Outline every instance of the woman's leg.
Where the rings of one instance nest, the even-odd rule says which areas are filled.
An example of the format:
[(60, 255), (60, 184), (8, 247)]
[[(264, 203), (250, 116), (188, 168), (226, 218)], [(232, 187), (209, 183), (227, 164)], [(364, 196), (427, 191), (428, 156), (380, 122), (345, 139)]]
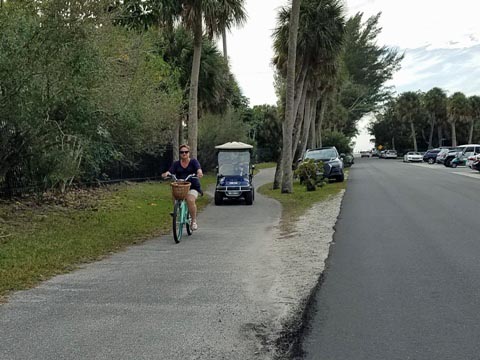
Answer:
[(196, 225), (196, 217), (197, 213), (196, 200), (196, 196), (193, 194), (189, 193), (186, 197), (186, 199), (189, 211), (192, 221), (192, 229), (196, 231), (196, 227), (193, 227), (194, 222)]

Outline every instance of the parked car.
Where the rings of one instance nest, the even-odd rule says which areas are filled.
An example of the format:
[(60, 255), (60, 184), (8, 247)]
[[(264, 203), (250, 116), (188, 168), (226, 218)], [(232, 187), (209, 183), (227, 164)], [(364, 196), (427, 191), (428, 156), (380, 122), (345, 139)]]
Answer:
[(440, 164), (444, 164), (445, 159), (449, 152), (449, 151), (455, 149), (452, 147), (444, 147), (446, 148), (441, 148), (440, 152), (437, 155), (436, 159), (436, 163)]
[(421, 162), (423, 161), (423, 157), (420, 153), (416, 152), (408, 152), (404, 155), (403, 160), (405, 162)]
[(480, 154), (476, 154), (478, 155), (473, 155), (468, 157), (467, 160), (467, 161), (466, 165), (470, 168), (472, 168), (473, 163), (478, 161), (479, 159), (480, 161)]
[(428, 163), (431, 164), (435, 164), (436, 162), (437, 155), (439, 154), (442, 149), (440, 148), (434, 148), (436, 149), (431, 149), (425, 152), (425, 153), (423, 156), (423, 161)]
[(366, 157), (369, 158), (372, 156), (371, 152), (369, 151), (360, 151), (361, 157), (362, 158)]
[(331, 147), (325, 147), (314, 149), (310, 149), (306, 151), (302, 160), (312, 159), (315, 161), (321, 161), (324, 163), (323, 174), (324, 177), (330, 179), (334, 179), (339, 182), (344, 182), (344, 165), (342, 160), (336, 148), (333, 146)]
[(341, 154), (340, 157), (341, 157), (343, 161), (344, 167), (351, 167), (354, 163), (354, 158), (353, 154), (349, 153), (345, 154)]
[(397, 158), (397, 154), (396, 150), (387, 150), (384, 155), (385, 159), (395, 159)]
[(473, 170), (475, 170), (480, 171), (480, 157), (472, 163), (471, 168)]
[[(468, 144), (464, 145), (461, 145), (449, 151), (449, 152), (445, 158), (444, 163), (445, 166), (450, 167), (452, 164), (452, 160), (456, 159), (457, 158), (462, 161), (463, 161), (464, 158), (466, 164), (466, 159), (470, 156), (477, 155), (475, 154), (480, 154), (480, 144)], [(459, 165), (459, 163), (456, 164)]]

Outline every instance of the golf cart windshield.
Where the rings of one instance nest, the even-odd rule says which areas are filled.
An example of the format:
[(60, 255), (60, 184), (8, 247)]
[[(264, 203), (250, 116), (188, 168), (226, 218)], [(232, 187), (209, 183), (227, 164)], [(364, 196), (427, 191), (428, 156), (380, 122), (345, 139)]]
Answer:
[(250, 162), (250, 151), (220, 151), (218, 154), (218, 173), (224, 176), (233, 175), (242, 176), (246, 176), (249, 174)]

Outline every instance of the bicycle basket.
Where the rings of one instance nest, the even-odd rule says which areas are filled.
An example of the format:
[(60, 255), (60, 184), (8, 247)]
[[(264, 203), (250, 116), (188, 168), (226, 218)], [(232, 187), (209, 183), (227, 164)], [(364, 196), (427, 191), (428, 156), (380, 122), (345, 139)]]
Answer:
[(172, 193), (173, 197), (177, 200), (184, 200), (187, 194), (190, 189), (191, 183), (189, 182), (173, 182), (171, 183)]

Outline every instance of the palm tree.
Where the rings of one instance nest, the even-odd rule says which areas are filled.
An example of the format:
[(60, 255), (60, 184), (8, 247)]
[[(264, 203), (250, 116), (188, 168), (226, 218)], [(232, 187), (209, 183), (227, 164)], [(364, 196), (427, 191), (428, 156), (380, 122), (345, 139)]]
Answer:
[[(308, 140), (311, 144), (316, 143), (315, 136), (315, 126), (317, 115), (316, 109), (321, 96), (325, 94), (325, 85), (331, 76), (335, 77), (338, 71), (337, 60), (341, 51), (344, 28), (343, 8), (338, 0), (304, 0), (301, 5), (296, 54), (296, 63), (294, 92), (292, 138), (292, 159), (296, 154), (301, 154)], [(274, 33), (274, 42), (275, 54), (274, 63), (280, 76), (287, 77), (287, 61), (290, 54), (288, 45), (291, 11), (287, 8), (281, 8), (278, 17), (278, 25)]]
[(419, 94), (414, 92), (406, 92), (401, 94), (397, 100), (397, 107), (396, 109), (397, 113), (402, 120), (410, 124), (412, 140), (413, 141), (414, 151), (417, 152), (418, 150), (415, 128), (415, 120), (419, 115), (421, 111), (421, 107), (420, 98)]
[(244, 0), (239, 1), (237, 0), (218, 0), (209, 2), (205, 7), (205, 14), (204, 16), (208, 35), (211, 39), (216, 35), (222, 36), (223, 53), (225, 60), (228, 60), (227, 45), (227, 41), (226, 37), (227, 31), (231, 30), (232, 26), (239, 26), (243, 25), (247, 18), (244, 6)]
[(475, 96), (471, 96), (468, 98), (470, 105), (470, 125), (469, 138), (468, 143), (471, 144), (473, 143), (473, 134), (475, 125), (480, 119), (480, 96), (474, 95)]
[[(446, 101), (447, 97), (445, 91), (437, 87), (434, 87), (425, 94), (423, 98), (426, 109), (429, 115), (430, 125), (430, 131), (428, 143), (428, 147), (429, 149), (433, 148), (433, 136), (435, 124), (437, 127), (441, 127), (442, 122), (446, 119)], [(439, 137), (439, 142), (441, 142), (441, 131)]]
[[(303, 0), (300, 10), (300, 21), (298, 33), (297, 58), (294, 114), (296, 115), (295, 129), (301, 129), (305, 114), (314, 114), (316, 120), (316, 111), (311, 111), (302, 105), (310, 104), (313, 109), (317, 110), (317, 104), (324, 95), (328, 96), (328, 92), (333, 90), (331, 83), (335, 84), (339, 69), (338, 59), (342, 50), (345, 22), (342, 4), (336, 0)], [(274, 34), (274, 46), (276, 55), (274, 61), (278, 71), (285, 77), (287, 52), (288, 26), (290, 14), (288, 9), (282, 8), (278, 16), (278, 25)], [(305, 134), (300, 135), (298, 130), (296, 139), (303, 138)], [(298, 144), (294, 141), (293, 145), (295, 149)], [(313, 99), (307, 100), (307, 96)]]
[(285, 120), (283, 128), (282, 168), (283, 177), (282, 175), (281, 193), (292, 193), (293, 191), (292, 153), (292, 135), (295, 118), (294, 109), (295, 73), (296, 67), (296, 55), (299, 20), (301, 0), (292, 0), (292, 7), (289, 25), (288, 51), (287, 72), (286, 95), (286, 101)]
[(469, 102), (467, 98), (462, 92), (456, 92), (447, 99), (447, 117), (448, 121), (451, 125), (452, 139), (452, 146), (457, 146), (456, 125), (459, 122), (465, 122), (468, 116), (469, 110)]
[[(199, 82), (203, 85), (199, 88), (198, 95), (198, 105), (199, 113), (206, 112), (217, 114), (224, 114), (232, 103), (234, 102), (238, 86), (226, 62), (216, 46), (214, 42), (204, 37), (202, 45), (202, 49), (201, 66), (202, 70), (199, 75)], [(162, 54), (166, 62), (176, 69), (178, 76), (178, 81), (181, 88), (184, 89), (184, 107), (173, 129), (173, 138), (172, 145), (178, 149), (179, 141), (184, 142), (182, 132), (188, 109), (188, 93), (193, 54), (193, 35), (181, 26), (177, 26), (170, 32), (165, 32), (158, 43), (161, 48), (160, 54)], [(179, 155), (174, 152), (174, 157)]]
[(198, 90), (201, 54), (202, 50), (203, 22), (204, 20), (207, 27), (207, 33), (211, 36), (219, 34), (223, 26), (227, 28), (232, 25), (242, 23), (246, 16), (243, 6), (244, 0), (183, 0), (183, 7), (182, 20), (186, 27), (193, 33), (194, 41), (194, 50), (190, 81), (188, 121), (188, 142), (191, 147), (191, 152), (193, 157), (197, 157), (198, 131)]

